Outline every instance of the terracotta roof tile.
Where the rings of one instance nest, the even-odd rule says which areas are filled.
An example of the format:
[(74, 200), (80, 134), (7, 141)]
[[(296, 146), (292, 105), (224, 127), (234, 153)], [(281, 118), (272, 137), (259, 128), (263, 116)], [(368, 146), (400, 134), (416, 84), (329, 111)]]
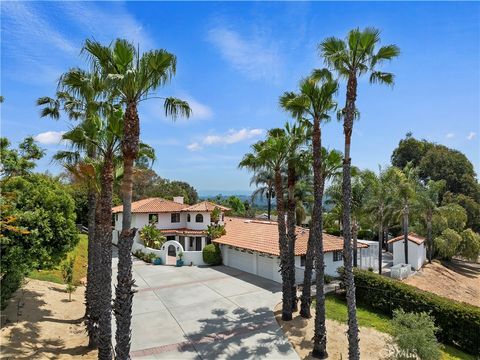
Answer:
[[(276, 222), (226, 217), (225, 224), (226, 235), (212, 241), (217, 243), (260, 252), (278, 256), (279, 252), (278, 227)], [(307, 250), (307, 246), (309, 230), (301, 227), (297, 227), (297, 236), (295, 244), (295, 255), (305, 255)], [(324, 248), (324, 252), (329, 252), (343, 250), (343, 239), (339, 237), (323, 233)], [(369, 245), (359, 243), (358, 248), (365, 248)]]
[(165, 235), (206, 235), (206, 231), (204, 230), (195, 230), (184, 228), (180, 228), (178, 229), (160, 229), (161, 233)]
[(189, 206), (183, 209), (182, 210), (182, 211), (189, 212), (209, 212), (213, 211), (216, 207), (224, 211), (228, 211), (231, 209), (224, 206), (219, 205), (208, 201), (202, 201), (202, 202)]
[[(173, 201), (160, 198), (148, 198), (133, 202), (132, 203), (132, 213), (147, 213), (178, 212), (189, 206), (187, 205), (178, 203)], [(112, 212), (115, 213), (123, 212), (123, 205), (122, 205), (112, 208)]]
[[(421, 245), (426, 240), (425, 238), (418, 235), (416, 233), (410, 232), (407, 237), (409, 241), (416, 243), (417, 245)], [(393, 243), (404, 239), (404, 235), (403, 234), (399, 236), (391, 239), (386, 242), (388, 243)]]

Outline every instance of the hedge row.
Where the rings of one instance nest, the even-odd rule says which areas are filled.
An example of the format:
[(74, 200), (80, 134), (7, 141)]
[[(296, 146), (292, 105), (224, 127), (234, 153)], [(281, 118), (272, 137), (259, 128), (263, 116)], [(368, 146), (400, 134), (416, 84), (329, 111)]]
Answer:
[(439, 341), (452, 344), (473, 355), (480, 355), (480, 308), (464, 303), (456, 302), (416, 288), (393, 279), (360, 269), (354, 269), (356, 289), (356, 298), (358, 303), (392, 316), (393, 310), (400, 308), (407, 312), (429, 312), (435, 319), (435, 323), (439, 330), (437, 334)]

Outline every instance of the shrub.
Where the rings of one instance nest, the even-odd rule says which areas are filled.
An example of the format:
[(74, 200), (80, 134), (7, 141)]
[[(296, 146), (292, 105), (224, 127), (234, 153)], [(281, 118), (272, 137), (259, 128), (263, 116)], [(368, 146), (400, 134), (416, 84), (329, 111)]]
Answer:
[(202, 252), (203, 260), (206, 264), (213, 265), (219, 265), (222, 263), (221, 252), (219, 246), (215, 244), (209, 244), (204, 247), (204, 248)]
[(146, 225), (139, 231), (140, 235), (140, 238), (143, 242), (145, 246), (155, 249), (160, 249), (160, 248), (166, 240), (166, 238), (159, 229), (158, 230), (153, 222), (152, 224)]
[(397, 347), (395, 351), (395, 359), (405, 359), (436, 360), (441, 359), (440, 346), (435, 336), (437, 329), (434, 324), (434, 319), (425, 312), (419, 313), (407, 313), (400, 309), (393, 312), (393, 334)]
[(324, 278), (325, 284), (330, 284), (335, 278), (333, 276), (326, 274), (325, 273)]
[(393, 279), (382, 276), (377, 274), (356, 268), (354, 270), (356, 289), (356, 297), (358, 303), (391, 316), (396, 308), (409, 312), (427, 312), (434, 318), (435, 324), (438, 328), (437, 337), (441, 342), (452, 344), (469, 353), (480, 354), (480, 342), (477, 337), (480, 332), (480, 308), (469, 304), (456, 302), (416, 288)]
[(359, 230), (357, 235), (358, 239), (368, 240), (372, 240), (375, 236), (375, 234), (372, 230), (366, 229), (363, 229)]
[(341, 231), (339, 229), (335, 228), (325, 228), (324, 231), (328, 234), (336, 236), (340, 236), (341, 235)]
[(443, 231), (440, 236), (436, 237), (434, 241), (436, 250), (442, 258), (446, 259), (450, 259), (457, 254), (459, 246), (462, 241), (462, 237), (454, 230), (449, 228)]

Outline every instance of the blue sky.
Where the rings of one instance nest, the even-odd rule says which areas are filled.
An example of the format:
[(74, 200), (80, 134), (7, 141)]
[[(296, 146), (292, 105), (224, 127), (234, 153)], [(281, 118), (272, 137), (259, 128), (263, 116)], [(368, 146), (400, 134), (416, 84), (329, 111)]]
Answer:
[[(15, 144), (28, 135), (35, 135), (47, 152), (47, 157), (40, 162), (38, 170), (58, 173), (61, 169), (50, 161), (52, 154), (63, 147), (57, 139), (71, 125), (65, 120), (40, 119), (35, 102), (39, 96), (54, 95), (58, 76), (70, 67), (86, 65), (79, 52), (85, 39), (91, 37), (106, 43), (120, 36), (138, 43), (142, 49), (163, 48), (178, 55), (177, 76), (159, 94), (176, 96), (189, 100), (194, 112), (192, 119), (173, 122), (163, 116), (162, 103), (153, 99), (141, 104), (141, 139), (155, 147), (158, 159), (153, 168), (163, 177), (188, 181), (199, 190), (233, 191), (248, 190), (250, 173), (237, 169), (238, 163), (251, 144), (261, 138), (267, 129), (283, 125), (290, 118), (278, 107), (278, 97), (285, 91), (295, 90), (301, 77), (324, 64), (316, 52), (316, 45), (327, 36), (342, 37), (353, 27), (375, 26), (382, 30), (382, 44), (396, 43), (402, 50), (401, 57), (383, 68), (397, 75), (394, 89), (359, 81), (358, 100), (361, 118), (355, 125), (352, 152), (353, 163), (362, 168), (377, 169), (378, 165), (388, 164), (392, 151), (408, 131), (419, 137), (463, 151), (474, 164), (476, 171), (480, 172), (480, 3), (404, 3), (346, 3), (310, 3), (206, 2), (202, 3), (114, 2), (1, 2), (1, 94), (6, 98), (1, 107), (1, 133)], [(333, 120), (324, 126), (323, 134), (325, 147), (343, 149), (342, 125)], [(337, 95), (339, 103), (344, 104), (344, 86)]]

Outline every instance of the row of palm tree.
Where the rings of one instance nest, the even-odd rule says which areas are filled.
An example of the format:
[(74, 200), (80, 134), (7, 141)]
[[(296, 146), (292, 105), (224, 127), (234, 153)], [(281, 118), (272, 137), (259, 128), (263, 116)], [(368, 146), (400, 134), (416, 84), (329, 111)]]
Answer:
[[(356, 106), (358, 78), (368, 74), (371, 83), (393, 84), (394, 75), (377, 69), (382, 63), (399, 56), (399, 48), (394, 45), (378, 47), (380, 42), (380, 33), (377, 29), (367, 28), (363, 30), (355, 29), (350, 31), (345, 39), (330, 37), (321, 42), (318, 47), (327, 68), (315, 70), (306, 78), (300, 81), (298, 92), (285, 92), (280, 98), (280, 106), (293, 117), (299, 126), (307, 126), (307, 136), (303, 141), (310, 149), (310, 167), (313, 173), (313, 206), (310, 236), (308, 243), (301, 309), (301, 316), (310, 317), (310, 291), (312, 266), (315, 262), (316, 284), (316, 309), (313, 356), (319, 358), (327, 358), (325, 315), (323, 239), (323, 200), (325, 181), (335, 175), (338, 168), (327, 171), (330, 165), (323, 152), (321, 131), (322, 125), (330, 120), (337, 107), (335, 99), (339, 86), (339, 80), (346, 80), (346, 104), (337, 114), (338, 119), (343, 121), (345, 143), (341, 181), (342, 223), (344, 242), (344, 261), (346, 293), (348, 309), (348, 329), (349, 359), (359, 359), (358, 332), (358, 324), (356, 316), (355, 289), (353, 273), (355, 243), (352, 246), (352, 225), (355, 242), (360, 207), (366, 194), (364, 184), (358, 183), (352, 189), (350, 152), (354, 120), (360, 115)], [(282, 319), (289, 321), (292, 317), (292, 289), (294, 289), (294, 269), (290, 267), (295, 238), (293, 225), (295, 212), (289, 207), (293, 207), (292, 192), (293, 183), (288, 180), (293, 168), (286, 170), (288, 208), (285, 226), (285, 205), (282, 175), (282, 167), (287, 167), (295, 155), (288, 151), (289, 145), (276, 140), (275, 135), (278, 131), (269, 131), (267, 139), (252, 146), (253, 152), (245, 156), (240, 165), (256, 171), (273, 171), (275, 175), (275, 191), (277, 203), (279, 239), (283, 288), (282, 305)], [(332, 153), (332, 157), (338, 157), (338, 153)]]
[[(157, 96), (154, 91), (166, 85), (176, 73), (176, 57), (164, 50), (155, 50), (142, 53), (126, 40), (118, 39), (107, 47), (93, 40), (86, 41), (83, 51), (89, 61), (90, 70), (71, 69), (60, 78), (55, 98), (44, 97), (38, 100), (38, 105), (42, 106), (42, 116), (49, 116), (58, 119), (63, 111), (71, 119), (81, 122), (63, 136), (72, 146), (72, 150), (59, 153), (54, 157), (74, 173), (86, 179), (89, 187), (89, 214), (87, 286), (85, 298), (86, 308), (85, 320), (90, 345), (98, 348), (99, 359), (130, 359), (131, 321), (134, 282), (132, 275), (131, 249), (137, 229), (131, 227), (132, 180), (134, 163), (141, 156), (154, 157), (153, 149), (140, 143), (140, 123), (137, 108), (139, 103), (150, 98), (158, 98), (164, 101), (165, 115), (175, 119), (179, 116), (190, 116), (191, 110), (187, 102), (176, 98)], [(124, 210), (122, 229), (118, 245), (119, 261), (114, 303), (112, 308), (112, 247), (111, 216), (113, 184), (120, 170), (121, 174), (121, 191)], [(111, 324), (112, 310), (116, 319), (115, 348), (112, 348), (112, 331)]]

